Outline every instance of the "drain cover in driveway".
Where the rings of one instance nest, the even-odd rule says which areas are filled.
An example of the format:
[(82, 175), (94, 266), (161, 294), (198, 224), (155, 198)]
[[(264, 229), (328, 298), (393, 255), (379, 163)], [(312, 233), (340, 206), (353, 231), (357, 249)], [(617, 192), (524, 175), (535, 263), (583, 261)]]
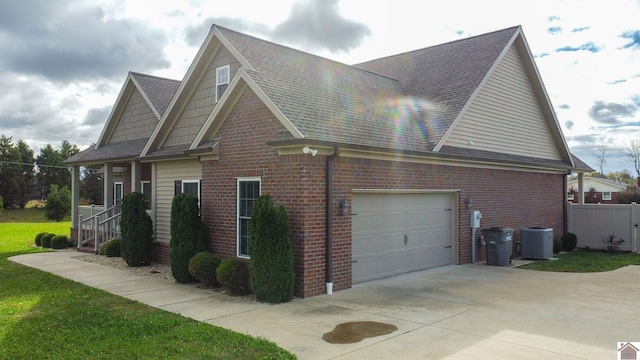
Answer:
[(348, 322), (339, 324), (330, 332), (323, 334), (322, 339), (329, 343), (340, 344), (345, 344), (356, 343), (366, 338), (389, 334), (399, 329), (393, 325), (384, 323), (369, 321), (359, 321), (357, 322)]

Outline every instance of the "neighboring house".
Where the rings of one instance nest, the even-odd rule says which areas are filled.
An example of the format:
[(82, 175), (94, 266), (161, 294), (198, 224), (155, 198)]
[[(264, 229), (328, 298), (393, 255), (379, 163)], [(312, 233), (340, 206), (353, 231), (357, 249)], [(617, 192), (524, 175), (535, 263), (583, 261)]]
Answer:
[[(587, 198), (591, 189), (595, 190), (595, 203), (612, 204), (618, 204), (618, 193), (626, 190), (628, 185), (621, 182), (609, 179), (593, 177), (584, 177), (583, 182), (583, 187), (582, 187), (585, 198)], [(567, 181), (567, 200), (573, 203), (578, 203), (578, 179), (577, 179)]]
[[(335, 290), (348, 289), (355, 283), (447, 264), (472, 262), (470, 210), (482, 211), (482, 227), (503, 226), (518, 228), (532, 226), (552, 227), (557, 234), (563, 233), (566, 173), (593, 171), (569, 151), (520, 26), (350, 66), (279, 45), (214, 25), (181, 82), (130, 73), (96, 145), (67, 160), (77, 175), (80, 165), (105, 165), (105, 199), (112, 199), (112, 167), (121, 165), (125, 170), (123, 191), (148, 191), (155, 234), (155, 261), (170, 262), (170, 205), (175, 194), (186, 192), (199, 197), (202, 217), (209, 230), (209, 250), (223, 256), (249, 258), (249, 225), (254, 201), (261, 194), (270, 194), (276, 204), (283, 204), (289, 214), (295, 259), (296, 295), (306, 297), (324, 293), (328, 283)], [(77, 235), (78, 219), (74, 214), (72, 232)], [(478, 260), (484, 259), (484, 249), (478, 249)]]

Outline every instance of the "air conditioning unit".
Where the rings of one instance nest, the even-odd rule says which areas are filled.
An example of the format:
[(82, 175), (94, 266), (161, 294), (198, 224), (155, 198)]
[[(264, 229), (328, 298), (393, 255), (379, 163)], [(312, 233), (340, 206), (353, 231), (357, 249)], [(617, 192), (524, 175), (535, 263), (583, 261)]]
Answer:
[(549, 259), (553, 258), (553, 229), (549, 228), (532, 227), (528, 228), (524, 228), (520, 230), (520, 254), (523, 259)]

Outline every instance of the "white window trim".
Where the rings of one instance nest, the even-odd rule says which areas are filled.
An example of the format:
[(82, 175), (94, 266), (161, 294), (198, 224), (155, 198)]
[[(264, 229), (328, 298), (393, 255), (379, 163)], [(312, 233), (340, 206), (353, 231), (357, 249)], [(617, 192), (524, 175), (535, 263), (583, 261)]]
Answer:
[(198, 185), (197, 187), (198, 191), (197, 196), (198, 202), (199, 204), (200, 198), (200, 180), (181, 180), (181, 191), (184, 195), (185, 191), (185, 183), (190, 184), (194, 184), (194, 183)]
[[(218, 87), (221, 85), (228, 85), (230, 82), (230, 65), (224, 65), (226, 66), (218, 67), (216, 70), (216, 95), (215, 99), (217, 103), (218, 102), (223, 94), (218, 94)], [(219, 74), (221, 71), (225, 71), (227, 76), (226, 82), (221, 82), (220, 79)]]
[(241, 229), (240, 216), (240, 183), (245, 182), (258, 181), (259, 185), (259, 195), (263, 194), (262, 193), (262, 183), (260, 177), (246, 177), (242, 178), (237, 178), (236, 191), (236, 201), (237, 199), (236, 206), (236, 241), (237, 249), (236, 253), (238, 257), (248, 259), (250, 259), (250, 256), (246, 255), (240, 253), (240, 247), (241, 243), (240, 234)]
[(603, 194), (602, 199), (605, 200), (611, 200), (612, 198), (612, 192), (603, 192)]
[(567, 195), (567, 199), (570, 200), (574, 200), (574, 193), (568, 193)]
[[(113, 185), (113, 205), (117, 205), (121, 205), (122, 199), (124, 196), (124, 186), (123, 182), (114, 182)], [(120, 199), (118, 199), (116, 198), (117, 194), (116, 188), (118, 184), (120, 187)], [(120, 200), (120, 203), (118, 204), (118, 200)]]
[[(149, 181), (140, 181), (140, 191), (144, 196), (143, 188), (144, 190), (144, 184), (149, 184), (149, 188), (151, 192), (151, 182)], [(149, 196), (150, 196), (149, 201), (149, 210), (151, 209), (152, 205), (151, 206), (152, 193), (150, 193)]]

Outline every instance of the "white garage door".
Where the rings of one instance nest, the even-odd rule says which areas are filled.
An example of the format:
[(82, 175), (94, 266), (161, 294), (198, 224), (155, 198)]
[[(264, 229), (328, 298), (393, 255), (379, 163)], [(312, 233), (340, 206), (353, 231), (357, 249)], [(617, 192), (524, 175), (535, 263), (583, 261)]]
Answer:
[(448, 193), (354, 193), (352, 200), (352, 279), (353, 283), (371, 280), (422, 269), (451, 264), (453, 257), (454, 194)]

